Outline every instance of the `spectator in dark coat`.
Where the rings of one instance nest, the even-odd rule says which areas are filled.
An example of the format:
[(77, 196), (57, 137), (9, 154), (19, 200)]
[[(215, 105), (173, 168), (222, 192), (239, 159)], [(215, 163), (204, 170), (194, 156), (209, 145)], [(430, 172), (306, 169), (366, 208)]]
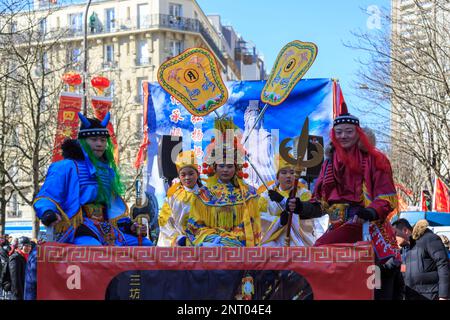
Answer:
[(402, 272), (404, 277), (405, 287), (405, 300), (412, 300), (425, 299), (434, 300), (447, 300), (449, 291), (449, 263), (446, 249), (440, 238), (428, 229), (428, 222), (425, 220), (418, 221), (413, 229), (406, 219), (400, 219), (393, 223), (396, 233), (397, 241), (402, 250)]
[(5, 294), (5, 293), (10, 291), (10, 283), (8, 271), (9, 256), (9, 252), (10, 248), (8, 238), (7, 236), (3, 237), (4, 236), (0, 236), (0, 291), (2, 298)]
[(9, 258), (9, 271), (11, 282), (11, 287), (12, 299), (17, 300), (23, 300), (24, 292), (25, 273), (28, 256), (31, 250), (31, 242), (30, 238), (26, 237), (19, 237), (17, 247), (14, 252)]
[(404, 280), (400, 268), (400, 262), (394, 258), (390, 258), (386, 263), (379, 265), (380, 269), (381, 283), (381, 289), (375, 289), (375, 300), (404, 300)]

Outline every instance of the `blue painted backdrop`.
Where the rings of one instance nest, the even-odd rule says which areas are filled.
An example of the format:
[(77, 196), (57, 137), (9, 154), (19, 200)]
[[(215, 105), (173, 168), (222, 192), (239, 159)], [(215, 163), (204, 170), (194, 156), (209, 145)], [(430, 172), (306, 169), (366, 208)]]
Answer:
[[(252, 161), (263, 176), (265, 180), (272, 180), (275, 175), (273, 161), (274, 154), (278, 152), (279, 141), (285, 138), (298, 136), (303, 125), (305, 118), (309, 117), (310, 124), (309, 128), (310, 135), (324, 136), (324, 144), (328, 143), (328, 135), (332, 123), (333, 83), (331, 79), (303, 79), (295, 87), (288, 98), (280, 105), (275, 107), (269, 106), (261, 123), (246, 145)], [(158, 143), (162, 135), (183, 135), (183, 150), (196, 149), (200, 165), (203, 151), (212, 137), (208, 129), (212, 128), (216, 114), (212, 113), (204, 118), (195, 118), (180, 104), (168, 94), (156, 83), (146, 83), (149, 93), (148, 106), (148, 130), (150, 144), (148, 150), (146, 177), (147, 192), (156, 196), (160, 208), (167, 187), (161, 177), (158, 165)], [(235, 122), (244, 132), (245, 137), (264, 104), (260, 100), (260, 94), (266, 81), (239, 81), (226, 83), (229, 94), (228, 103), (217, 110), (218, 115), (226, 114), (233, 117)], [(248, 169), (249, 176), (248, 183), (258, 187), (261, 183), (251, 169)]]

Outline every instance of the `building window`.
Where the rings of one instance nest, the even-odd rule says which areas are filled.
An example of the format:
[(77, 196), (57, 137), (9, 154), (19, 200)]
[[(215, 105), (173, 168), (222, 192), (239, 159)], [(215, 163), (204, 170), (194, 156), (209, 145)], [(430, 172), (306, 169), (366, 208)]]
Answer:
[(10, 33), (14, 34), (15, 33), (17, 32), (17, 22), (13, 21), (12, 21), (10, 25)]
[(68, 51), (67, 61), (67, 65), (68, 63), (69, 67), (74, 68), (78, 71), (80, 67), (81, 69), (81, 52), (82, 52), (81, 48), (73, 48)]
[(19, 218), (23, 215), (22, 214), (21, 210), (19, 210), (19, 205), (16, 194), (14, 194), (11, 199), (11, 209), (8, 213), (8, 217), (11, 218)]
[(150, 63), (149, 50), (148, 41), (146, 40), (140, 40), (138, 44), (138, 50), (137, 65), (141, 66), (142, 65), (147, 65)]
[(138, 28), (148, 28), (150, 25), (150, 12), (149, 5), (147, 4), (139, 4), (138, 7), (138, 18), (137, 25), (138, 23)]
[(105, 18), (106, 24), (106, 30), (107, 32), (111, 32), (115, 30), (115, 12), (114, 8), (110, 8), (105, 10), (105, 14), (106, 20)]
[(109, 94), (110, 97), (113, 98), (115, 97), (115, 83), (114, 81), (110, 81)]
[(47, 20), (48, 19), (44, 18), (39, 21), (39, 31), (41, 35), (45, 35), (47, 32)]
[(69, 27), (71, 31), (76, 32), (81, 32), (83, 29), (83, 18), (82, 20), (83, 14), (81, 13), (78, 13), (74, 14), (69, 14), (69, 19), (68, 17), (69, 23)]
[(143, 135), (143, 114), (139, 113), (137, 114), (136, 115), (136, 129), (135, 136), (138, 140), (142, 139)]
[(114, 59), (114, 47), (111, 43), (111, 45), (106, 45), (105, 47), (104, 58), (105, 56), (104, 62), (109, 64), (113, 63)]
[(18, 146), (20, 144), (20, 140), (19, 138), (20, 134), (19, 129), (17, 126), (13, 131), (12, 137), (11, 141), (13, 146)]
[(143, 82), (148, 80), (146, 79), (148, 78), (138, 78), (137, 81), (137, 92), (136, 103), (141, 104), (143, 103), (144, 99), (143, 86)]
[(40, 112), (44, 112), (47, 111), (48, 108), (46, 107), (48, 107), (46, 103), (46, 100), (45, 96), (43, 97), (42, 98), (40, 102), (39, 107)]
[(182, 17), (182, 6), (181, 4), (169, 3), (169, 15), (176, 17)]
[(48, 54), (47, 52), (43, 52), (40, 56), (39, 60), (37, 62), (36, 70), (36, 74), (37, 76), (41, 76), (50, 69), (49, 66), (48, 58)]
[(169, 41), (169, 47), (168, 49), (171, 56), (176, 56), (180, 54), (183, 50), (183, 41), (176, 40), (173, 40)]

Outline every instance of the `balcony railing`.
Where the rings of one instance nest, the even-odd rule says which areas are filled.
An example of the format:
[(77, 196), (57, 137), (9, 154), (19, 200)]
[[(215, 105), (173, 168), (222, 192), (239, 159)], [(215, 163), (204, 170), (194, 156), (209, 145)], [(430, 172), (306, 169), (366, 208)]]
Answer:
[[(138, 22), (138, 19), (115, 20), (115, 27), (112, 29), (108, 29), (99, 21), (95, 27), (88, 27), (88, 35), (99, 35), (111, 33), (164, 28), (183, 31), (194, 32), (201, 34), (216, 55), (225, 66), (226, 64), (226, 60), (218, 46), (214, 40), (210, 30), (201, 22), (197, 19), (188, 18), (162, 14), (146, 15), (142, 20)], [(59, 38), (83, 37), (84, 33), (83, 29), (67, 27), (69, 28), (66, 28), (51, 29), (45, 37), (48, 40)]]
[(115, 61), (106, 61), (108, 62), (103, 62), (102, 64), (102, 68), (105, 69), (114, 69), (118, 67), (118, 63)]
[(136, 59), (135, 64), (137, 66), (149, 66), (151, 62), (150, 57), (140, 57)]

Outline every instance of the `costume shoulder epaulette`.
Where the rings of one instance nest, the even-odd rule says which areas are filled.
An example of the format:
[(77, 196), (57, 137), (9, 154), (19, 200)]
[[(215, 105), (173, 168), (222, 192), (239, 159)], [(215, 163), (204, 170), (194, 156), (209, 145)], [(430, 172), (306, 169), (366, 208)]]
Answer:
[(168, 198), (173, 196), (177, 190), (181, 187), (181, 183), (177, 182), (178, 183), (174, 183), (167, 191), (167, 196)]
[[(264, 184), (260, 185), (256, 191), (258, 195), (262, 194), (263, 193), (267, 190)], [(275, 182), (274, 180), (270, 180), (272, 181), (269, 181), (265, 184), (269, 187), (272, 186)]]

